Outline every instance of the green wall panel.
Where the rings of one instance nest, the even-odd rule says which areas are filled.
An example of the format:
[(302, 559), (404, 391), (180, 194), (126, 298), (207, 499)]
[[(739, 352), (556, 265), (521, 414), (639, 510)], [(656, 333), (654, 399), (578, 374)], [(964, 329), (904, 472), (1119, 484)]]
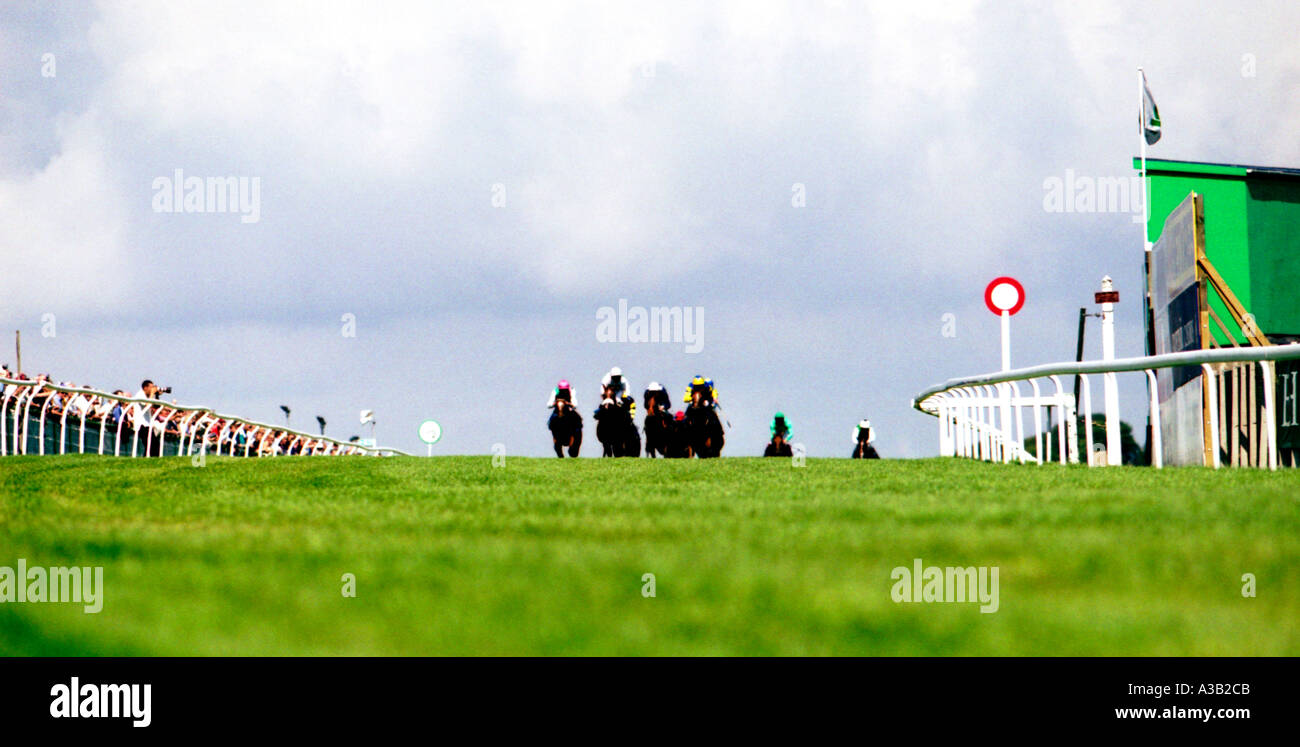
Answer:
[(1246, 184), (1249, 195), (1248, 210), (1252, 300), (1250, 307), (1260, 328), (1266, 335), (1300, 336), (1300, 181), (1271, 178), (1250, 178)]

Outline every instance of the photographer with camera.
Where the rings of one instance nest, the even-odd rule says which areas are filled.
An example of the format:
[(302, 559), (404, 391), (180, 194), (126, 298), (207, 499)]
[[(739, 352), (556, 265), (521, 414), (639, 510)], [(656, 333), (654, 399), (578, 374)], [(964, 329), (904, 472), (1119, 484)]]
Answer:
[(171, 387), (161, 388), (156, 385), (150, 380), (146, 379), (141, 383), (141, 388), (134, 396), (139, 399), (161, 399), (161, 394), (173, 392)]
[[(133, 396), (137, 399), (144, 399), (161, 400), (161, 394), (173, 392), (171, 387), (161, 388), (156, 385), (150, 380), (146, 379), (142, 382), (140, 390)], [(151, 416), (145, 412), (145, 406), (134, 402), (131, 406), (131, 418), (136, 428), (141, 429), (149, 428), (153, 425)], [(162, 456), (162, 437), (154, 439), (146, 439), (146, 443), (152, 444), (146, 451), (146, 456)], [(155, 407), (152, 412), (159, 412)]]

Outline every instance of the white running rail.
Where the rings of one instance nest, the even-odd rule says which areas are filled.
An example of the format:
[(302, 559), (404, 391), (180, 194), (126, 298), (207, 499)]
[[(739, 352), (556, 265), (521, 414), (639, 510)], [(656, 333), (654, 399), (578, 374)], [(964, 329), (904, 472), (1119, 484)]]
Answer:
[[(46, 417), (54, 392), (65, 393), (59, 424), (58, 453), (68, 453), (67, 422), (70, 414), (78, 426), (78, 437), (73, 445), (77, 453), (85, 453), (85, 433), (88, 426), (99, 425), (98, 454), (104, 454), (106, 429), (113, 429), (113, 456), (121, 456), (123, 449), (123, 425), (129, 430), (130, 447), (128, 456), (136, 458), (143, 439), (144, 454), (151, 454), (153, 439), (164, 437), (157, 425), (175, 424), (179, 433), (178, 448), (181, 455), (208, 454), (234, 456), (239, 449), (243, 456), (276, 455), (276, 450), (250, 452), (253, 441), (260, 438), (259, 447), (269, 439), (273, 446), (285, 441), (289, 446), (302, 442), (302, 454), (333, 455), (411, 456), (405, 452), (390, 448), (370, 447), (218, 413), (207, 407), (175, 405), (158, 400), (140, 399), (84, 388), (70, 388), (43, 381), (0, 377), (4, 390), (0, 403), (0, 456), (28, 453), (29, 416), (33, 402), (41, 391), (48, 393), (38, 410), (38, 454), (45, 454)], [(122, 417), (110, 422), (108, 403), (118, 403), (123, 407)], [(89, 400), (77, 413), (71, 413), (70, 403), (79, 395)], [(225, 421), (219, 433), (211, 433), (212, 425)], [(87, 415), (90, 409), (99, 410), (98, 417)], [(240, 446), (237, 434), (246, 436)]]
[[(1156, 369), (1200, 365), (1210, 388), (1210, 401), (1215, 400), (1215, 365), (1257, 362), (1264, 376), (1264, 433), (1268, 443), (1267, 462), (1270, 469), (1278, 469), (1278, 456), (1273, 366), (1276, 361), (1300, 359), (1300, 344), (1278, 346), (1221, 348), (1103, 361), (1055, 363), (955, 379), (927, 388), (912, 399), (913, 408), (939, 419), (940, 454), (946, 456), (963, 456), (993, 461), (1044, 461), (1042, 438), (1042, 406), (1058, 408), (1058, 451), (1060, 463), (1078, 462), (1076, 438), (1071, 432), (1075, 420), (1073, 395), (1063, 391), (1059, 376), (1080, 375), (1087, 453), (1093, 451), (1091, 394), (1088, 374), (1112, 375), (1124, 372), (1144, 372), (1149, 386), (1152, 433), (1152, 465), (1160, 469), (1163, 463)], [(1023, 408), (1032, 407), (1035, 426), (1035, 454), (1024, 450)], [(1208, 407), (1211, 443), (1219, 444), (1219, 425), (1218, 407)], [(1054, 385), (1054, 394), (1041, 396), (1037, 380), (1046, 379)], [(1028, 381), (1033, 390), (1033, 397), (1022, 397), (1017, 382)], [(1119, 418), (1105, 423), (1107, 435), (1120, 427)], [(1219, 448), (1213, 448), (1213, 467), (1220, 467)]]

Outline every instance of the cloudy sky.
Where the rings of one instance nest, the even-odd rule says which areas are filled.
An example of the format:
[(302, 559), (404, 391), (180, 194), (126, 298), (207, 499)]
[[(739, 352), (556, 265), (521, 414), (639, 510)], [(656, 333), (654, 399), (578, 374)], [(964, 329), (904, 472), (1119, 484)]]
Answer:
[[(444, 425), (437, 453), (548, 454), (544, 401), (557, 378), (572, 379), (585, 406), (594, 405), (600, 374), (619, 364), (638, 391), (654, 378), (678, 394), (696, 372), (714, 377), (731, 424), (727, 454), (760, 454), (773, 410), (785, 411), (810, 456), (847, 456), (855, 421), (870, 416), (886, 457), (936, 454), (935, 421), (909, 409), (910, 395), (934, 382), (999, 366), (997, 321), (982, 305), (983, 285), (1001, 273), (1021, 278), (1029, 299), (1013, 326), (1015, 365), (1073, 359), (1077, 313), (1106, 273), (1120, 289), (1118, 354), (1140, 355), (1140, 230), (1128, 213), (1046, 212), (1044, 181), (1067, 174), (1128, 177), (1138, 145), (1136, 68), (1145, 67), (1166, 128), (1151, 157), (1300, 167), (1300, 5), (1293, 2), (1096, 2), (286, 3), (257, 2), (5, 3), (0, 12), (0, 361), (12, 361), (12, 329), (23, 330), (24, 367), (87, 385), (135, 389), (143, 376), (174, 387), (178, 400), (272, 422), (287, 403), (298, 426), (325, 415), (332, 436), (359, 435), (358, 410), (375, 409), (380, 443), (423, 454), (415, 429), (427, 417)], [(691, 355), (684, 344), (598, 342), (597, 311), (618, 304), (703, 308), (703, 349)], [(157, 210), (155, 179), (183, 175), (258, 179), (258, 216)], [(1142, 379), (1122, 378), (1126, 417), (1144, 423)], [(955, 336), (943, 335), (945, 314), (955, 319)]]

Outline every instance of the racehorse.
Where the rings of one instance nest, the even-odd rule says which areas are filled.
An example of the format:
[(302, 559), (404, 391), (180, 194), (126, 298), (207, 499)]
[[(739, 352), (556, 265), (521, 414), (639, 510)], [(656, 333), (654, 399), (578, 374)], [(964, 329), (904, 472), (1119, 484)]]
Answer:
[(563, 457), (566, 448), (570, 457), (578, 457), (582, 441), (582, 419), (579, 413), (569, 405), (568, 400), (557, 400), (555, 411), (548, 420), (548, 428), (552, 434), (554, 449), (557, 457)]
[(602, 443), (603, 456), (612, 457), (639, 456), (641, 446), (640, 435), (634, 423), (631, 409), (634, 404), (630, 397), (625, 397), (623, 402), (617, 402), (611, 397), (607, 397), (593, 415), (597, 422), (597, 438)]
[(657, 455), (667, 457), (675, 425), (673, 417), (669, 411), (670, 401), (667, 391), (656, 382), (652, 382), (644, 393), (644, 402), (646, 413), (643, 427), (645, 435), (645, 445), (646, 455), (653, 458)]
[(692, 455), (684, 412), (678, 411), (668, 424), (667, 439), (667, 448), (665, 454), (665, 458), (690, 458)]
[(875, 448), (864, 439), (857, 442), (850, 458), (878, 459), (880, 458)]
[(711, 404), (692, 404), (686, 411), (685, 421), (687, 440), (694, 455), (700, 458), (711, 458), (719, 456), (725, 441), (721, 420)]
[(675, 424), (671, 415), (666, 411), (661, 410), (646, 415), (644, 423), (645, 443), (645, 451), (647, 456), (652, 458), (657, 455), (667, 458)]
[(874, 435), (869, 420), (863, 419), (858, 425), (855, 431), (855, 448), (850, 458), (875, 459), (880, 458), (875, 448), (871, 445)]

